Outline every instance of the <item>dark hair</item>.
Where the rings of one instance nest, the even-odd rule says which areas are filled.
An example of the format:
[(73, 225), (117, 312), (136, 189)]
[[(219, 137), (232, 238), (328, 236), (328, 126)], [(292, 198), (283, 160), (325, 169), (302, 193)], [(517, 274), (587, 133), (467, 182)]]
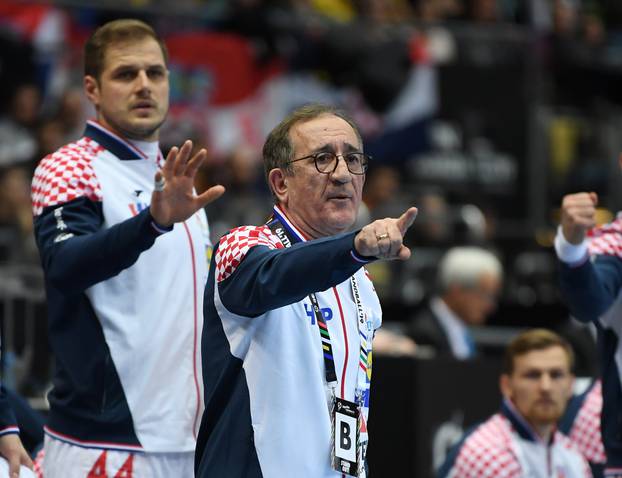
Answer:
[(360, 133), (356, 124), (348, 115), (339, 109), (329, 105), (319, 104), (307, 104), (295, 109), (270, 132), (263, 147), (263, 159), (265, 175), (269, 185), (268, 177), (269, 173), (272, 169), (279, 168), (283, 170), (287, 173), (291, 172), (291, 166), (289, 162), (293, 159), (293, 149), (290, 138), (290, 132), (293, 126), (299, 123), (303, 123), (325, 115), (331, 115), (339, 117), (348, 123), (354, 130), (362, 146), (362, 141)]
[(506, 349), (503, 362), (503, 373), (509, 375), (513, 374), (514, 368), (514, 361), (517, 356), (523, 355), (535, 350), (542, 350), (557, 346), (561, 347), (565, 352), (567, 356), (570, 370), (574, 368), (574, 354), (571, 346), (566, 340), (557, 334), (547, 329), (532, 329), (519, 335), (512, 340)]
[(148, 38), (154, 39), (160, 46), (165, 62), (168, 63), (168, 53), (165, 45), (152, 28), (142, 21), (135, 19), (119, 19), (107, 23), (98, 28), (89, 38), (85, 44), (84, 49), (84, 74), (99, 79), (104, 66), (105, 55), (107, 50), (111, 45)]

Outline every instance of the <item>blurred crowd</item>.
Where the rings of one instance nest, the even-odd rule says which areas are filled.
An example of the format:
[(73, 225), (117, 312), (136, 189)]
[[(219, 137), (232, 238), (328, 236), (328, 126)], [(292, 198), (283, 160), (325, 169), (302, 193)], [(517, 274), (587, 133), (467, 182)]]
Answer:
[[(235, 225), (264, 222), (271, 200), (263, 181), (259, 146), (282, 113), (304, 102), (323, 101), (340, 105), (360, 123), (368, 153), (374, 158), (367, 177), (360, 223), (401, 213), (407, 205), (415, 204), (421, 212), (407, 239), (416, 252), (410, 262), (373, 264), (370, 269), (385, 308), (385, 321), (406, 323), (435, 291), (435, 277), (440, 258), (451, 245), (478, 245), (495, 253), (506, 269), (497, 310), (491, 310), (490, 324), (510, 326), (566, 323), (567, 313), (561, 305), (555, 282), (555, 261), (550, 248), (556, 219), (550, 214), (564, 192), (578, 186), (599, 188), (606, 205), (614, 209), (615, 191), (607, 191), (612, 157), (589, 119), (596, 112), (617, 110), (619, 96), (610, 85), (622, 63), (622, 4), (614, 0), (213, 0), (177, 0), (174, 10), (166, 0), (105, 1), (92, 2), (1, 2), (0, 7), (0, 268), (22, 265), (37, 268), (39, 259), (33, 241), (29, 191), (32, 172), (39, 159), (81, 135), (85, 119), (93, 115), (82, 94), (80, 46), (93, 27), (115, 17), (134, 16), (146, 20), (170, 39), (172, 100), (170, 119), (163, 132), (163, 143), (172, 146), (188, 136), (211, 152), (197, 189), (219, 182), (227, 187), (226, 197), (207, 210), (214, 240)], [(5, 271), (0, 280), (0, 297), (11, 300), (10, 276)], [(543, 106), (552, 114), (540, 130), (533, 112)], [(534, 136), (545, 134), (544, 147), (534, 148)], [(41, 285), (30, 280), (25, 288)], [(543, 201), (533, 204), (534, 193)], [(533, 188), (541, 177), (540, 189)]]

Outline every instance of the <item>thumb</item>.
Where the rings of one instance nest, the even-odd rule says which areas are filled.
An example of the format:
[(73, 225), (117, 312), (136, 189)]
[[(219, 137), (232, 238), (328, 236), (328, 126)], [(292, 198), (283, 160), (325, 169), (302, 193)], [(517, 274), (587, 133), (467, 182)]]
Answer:
[(220, 197), (225, 191), (224, 186), (220, 185), (216, 185), (211, 187), (198, 196), (199, 203), (200, 203), (202, 208), (203, 207)]
[(396, 257), (398, 260), (402, 260), (403, 261), (408, 260), (411, 256), (411, 250), (407, 247), (402, 244), (398, 253)]
[(418, 209), (415, 207), (411, 207), (405, 211), (400, 217), (397, 221), (397, 225), (402, 235), (403, 236), (407, 230), (413, 223), (418, 213)]
[(34, 463), (33, 461), (28, 454), (24, 451), (22, 455), (21, 461), (21, 465), (22, 465), (30, 469), (30, 470), (34, 470)]

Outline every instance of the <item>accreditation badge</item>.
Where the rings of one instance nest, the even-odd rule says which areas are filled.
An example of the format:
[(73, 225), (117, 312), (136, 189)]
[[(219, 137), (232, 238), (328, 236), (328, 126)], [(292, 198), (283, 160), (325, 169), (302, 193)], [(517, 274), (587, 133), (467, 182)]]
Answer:
[(358, 461), (360, 454), (359, 418), (360, 412), (356, 403), (345, 400), (335, 397), (333, 409), (333, 433), (332, 440), (333, 446), (331, 451), (332, 465), (333, 469), (339, 472), (352, 476), (358, 476), (359, 466)]

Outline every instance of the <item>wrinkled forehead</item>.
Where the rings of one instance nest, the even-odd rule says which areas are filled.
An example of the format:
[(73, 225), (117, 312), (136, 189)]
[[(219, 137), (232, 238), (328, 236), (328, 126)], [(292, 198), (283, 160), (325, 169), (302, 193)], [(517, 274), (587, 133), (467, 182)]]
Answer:
[(330, 114), (326, 114), (310, 120), (294, 124), (290, 130), (290, 139), (293, 149), (296, 154), (309, 153), (328, 147), (345, 150), (352, 149), (361, 150), (362, 146), (356, 133), (350, 124), (342, 118)]

